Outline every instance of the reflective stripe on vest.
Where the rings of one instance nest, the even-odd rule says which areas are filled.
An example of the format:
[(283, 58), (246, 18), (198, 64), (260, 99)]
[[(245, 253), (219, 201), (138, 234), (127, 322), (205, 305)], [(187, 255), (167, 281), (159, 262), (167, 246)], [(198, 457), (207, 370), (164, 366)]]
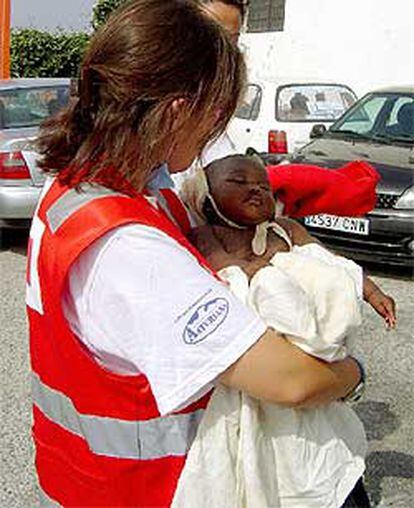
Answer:
[(55, 233), (68, 217), (93, 200), (103, 198), (110, 196), (115, 196), (128, 197), (125, 195), (97, 185), (86, 185), (83, 187), (88, 189), (84, 191), (79, 191), (72, 189), (61, 196), (49, 209), (46, 214), (49, 226), (52, 232)]
[(74, 406), (70, 398), (44, 384), (36, 373), (32, 373), (32, 394), (34, 403), (42, 412), (48, 418), (65, 429), (81, 437), (87, 441), (90, 448), (94, 453), (111, 457), (148, 460), (173, 456), (181, 456), (187, 453), (193, 441), (204, 410), (200, 409), (191, 413), (178, 414), (140, 421), (131, 421), (105, 417), (87, 415), (79, 413)]

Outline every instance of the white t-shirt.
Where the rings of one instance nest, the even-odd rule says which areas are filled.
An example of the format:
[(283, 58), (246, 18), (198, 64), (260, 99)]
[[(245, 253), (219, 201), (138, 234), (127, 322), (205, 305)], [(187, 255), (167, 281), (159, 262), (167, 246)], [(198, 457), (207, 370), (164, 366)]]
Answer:
[(196, 259), (173, 239), (157, 229), (141, 225), (126, 225), (109, 232), (85, 251), (71, 268), (62, 304), (71, 328), (100, 364), (112, 371), (123, 374), (144, 373), (148, 379), (161, 414), (165, 414), (186, 406), (211, 389), (216, 378), (250, 348), (266, 330), (264, 323), (235, 297), (226, 286), (201, 267)]

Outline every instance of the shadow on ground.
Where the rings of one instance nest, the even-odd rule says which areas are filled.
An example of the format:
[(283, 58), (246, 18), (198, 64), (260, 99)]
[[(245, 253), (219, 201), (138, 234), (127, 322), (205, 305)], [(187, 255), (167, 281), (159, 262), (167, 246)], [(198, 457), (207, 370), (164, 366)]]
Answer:
[[(367, 466), (365, 476), (365, 484), (371, 499), (375, 507), (380, 504), (382, 497), (382, 491), (381, 484), (384, 478), (391, 477), (406, 479), (414, 479), (414, 456), (400, 452), (394, 451), (374, 451), (369, 454), (367, 458)], [(381, 441), (384, 437), (398, 429), (400, 425), (400, 420), (390, 409), (389, 404), (382, 402), (372, 401), (368, 400), (357, 404), (354, 408), (356, 412), (364, 424), (367, 435), (369, 441), (376, 440)], [(404, 506), (407, 508), (413, 505), (413, 499), (399, 500), (404, 503), (398, 506)]]
[[(405, 479), (414, 479), (414, 456), (400, 452), (392, 451), (379, 451), (370, 453), (367, 458), (367, 467), (365, 477), (365, 484), (374, 505), (378, 505), (382, 497), (382, 492), (381, 483), (384, 478), (389, 477), (393, 477)], [(413, 506), (414, 500), (414, 493), (412, 493), (411, 498), (405, 500), (405, 504), (406, 508)]]
[(29, 231), (25, 229), (18, 229), (14, 230), (6, 229), (0, 229), (0, 251), (5, 251), (9, 250), (18, 254), (26, 255)]
[(368, 400), (359, 403), (355, 405), (354, 409), (364, 425), (368, 441), (377, 440), (382, 440), (386, 436), (398, 429), (400, 425), (400, 418), (390, 410), (389, 404), (382, 402)]

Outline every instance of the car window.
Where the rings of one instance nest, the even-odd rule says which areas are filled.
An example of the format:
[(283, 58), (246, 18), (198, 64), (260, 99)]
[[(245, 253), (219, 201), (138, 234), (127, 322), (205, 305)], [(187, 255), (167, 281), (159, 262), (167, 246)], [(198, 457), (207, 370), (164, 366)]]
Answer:
[(0, 128), (5, 129), (10, 129), (32, 127), (38, 126), (44, 120), (55, 113), (61, 108), (67, 104), (69, 96), (69, 88), (65, 86), (59, 86), (57, 87), (25, 88), (0, 91)]
[(308, 85), (292, 85), (294, 84), (281, 87), (277, 90), (276, 97), (276, 119), (280, 121), (333, 121), (340, 117), (348, 108), (354, 104), (356, 97), (352, 91), (345, 86), (339, 85), (310, 84)]
[(336, 125), (334, 127), (339, 130), (350, 130), (360, 134), (369, 133), (373, 128), (377, 118), (380, 112), (383, 108), (388, 98), (384, 96), (372, 96), (360, 103), (359, 107), (355, 108), (352, 112)]
[(396, 99), (393, 104), (388, 117), (386, 120), (384, 129), (386, 134), (398, 137), (407, 137), (414, 138), (414, 101), (413, 97), (403, 96)]
[(260, 86), (256, 84), (249, 84), (247, 88), (243, 99), (235, 114), (237, 118), (249, 120), (257, 120), (260, 110), (262, 94), (262, 91)]
[(412, 95), (397, 93), (384, 92), (380, 93), (371, 94), (365, 97), (331, 127), (328, 131), (336, 133), (344, 132), (373, 137), (378, 138), (400, 139), (404, 141), (412, 141), (414, 138), (414, 99)]

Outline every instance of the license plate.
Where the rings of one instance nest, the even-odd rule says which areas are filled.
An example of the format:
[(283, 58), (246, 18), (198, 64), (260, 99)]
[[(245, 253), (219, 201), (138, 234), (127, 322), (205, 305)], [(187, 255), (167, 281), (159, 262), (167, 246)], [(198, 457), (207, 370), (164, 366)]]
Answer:
[(361, 235), (369, 235), (369, 219), (350, 217), (341, 217), (333, 215), (322, 214), (305, 217), (304, 221), (305, 225), (312, 227), (332, 230)]

